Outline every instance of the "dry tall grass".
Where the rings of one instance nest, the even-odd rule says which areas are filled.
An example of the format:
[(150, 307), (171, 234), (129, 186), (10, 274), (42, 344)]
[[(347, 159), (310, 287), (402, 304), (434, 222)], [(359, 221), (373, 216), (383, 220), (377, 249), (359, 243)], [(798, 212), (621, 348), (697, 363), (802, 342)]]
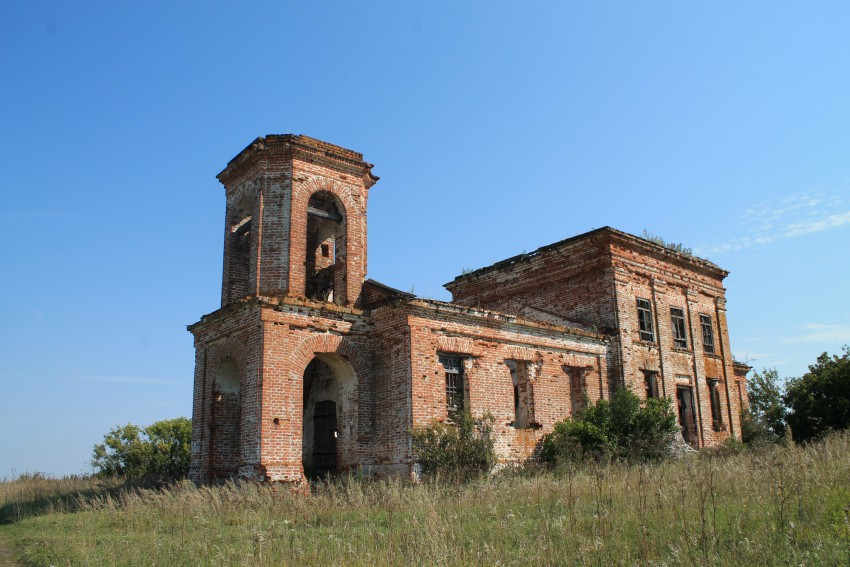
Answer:
[(465, 485), (413, 485), (397, 481), (371, 482), (349, 479), (319, 488), (309, 496), (294, 494), (283, 488), (247, 484), (197, 488), (185, 482), (160, 490), (122, 489), (98, 485), (91, 478), (60, 481), (27, 478), (0, 485), (0, 517), (15, 521), (0, 528), (22, 551), (22, 560), (33, 565), (520, 565), (774, 565), (847, 565), (850, 561), (850, 436), (841, 434), (806, 448), (778, 447), (763, 452), (724, 456), (704, 454), (665, 464), (638, 466), (609, 465), (531, 474), (507, 474)]

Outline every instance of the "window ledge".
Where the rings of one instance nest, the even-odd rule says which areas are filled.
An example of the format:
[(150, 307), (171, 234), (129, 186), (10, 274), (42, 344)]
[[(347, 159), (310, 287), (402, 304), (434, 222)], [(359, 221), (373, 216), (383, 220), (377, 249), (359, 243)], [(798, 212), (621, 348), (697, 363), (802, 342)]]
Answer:
[(517, 430), (537, 430), (542, 429), (542, 424), (535, 421), (530, 421), (527, 425), (523, 426), (518, 426), (515, 421), (511, 421), (506, 423), (505, 425), (513, 428)]

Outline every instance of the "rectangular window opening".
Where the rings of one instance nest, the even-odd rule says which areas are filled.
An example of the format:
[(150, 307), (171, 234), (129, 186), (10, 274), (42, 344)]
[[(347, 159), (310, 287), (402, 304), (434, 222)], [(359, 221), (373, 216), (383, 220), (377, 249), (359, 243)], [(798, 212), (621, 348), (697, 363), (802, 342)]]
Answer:
[(646, 299), (637, 298), (637, 304), (639, 327), (640, 340), (650, 342), (654, 342), (654, 331), (652, 314), (650, 301)]
[(457, 412), (463, 412), (465, 408), (465, 384), (464, 379), (463, 358), (456, 356), (440, 356), (439, 360), (444, 368), (446, 384), (446, 405), (450, 416)]
[(700, 323), (703, 341), (703, 348), (705, 353), (710, 354), (714, 354), (715, 352), (713, 333), (712, 321), (709, 315), (700, 314)]
[(712, 379), (707, 379), (710, 397), (710, 403), (712, 419), (712, 426), (715, 432), (724, 430), (720, 400), (720, 390), (719, 386), (720, 382), (718, 379)]
[(684, 312), (682, 308), (670, 307), (673, 339), (675, 349), (676, 348), (687, 349), (687, 339), (685, 321)]
[(660, 395), (658, 383), (658, 373), (654, 371), (643, 371), (644, 375), (646, 395), (646, 399), (656, 399), (660, 398)]
[(693, 396), (693, 392), (691, 386), (676, 385), (676, 398), (679, 418), (683, 439), (692, 447), (697, 448), (699, 445), (698, 431)]
[(514, 414), (513, 427), (517, 429), (524, 429), (533, 427), (534, 423), (533, 408), (533, 396), (532, 385), (529, 379), (529, 366), (527, 362), (521, 361), (507, 360), (506, 363), (510, 371), (513, 386)]

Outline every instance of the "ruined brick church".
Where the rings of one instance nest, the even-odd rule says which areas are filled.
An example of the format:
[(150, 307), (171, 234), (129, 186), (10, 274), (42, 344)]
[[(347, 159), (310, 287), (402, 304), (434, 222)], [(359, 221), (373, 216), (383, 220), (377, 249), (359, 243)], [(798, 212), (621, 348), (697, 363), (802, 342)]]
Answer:
[(367, 202), (370, 189), (378, 180), (360, 153), (301, 135), (270, 135), (251, 142), (218, 176), (226, 191), (222, 307), (190, 326), (196, 349), (192, 445), (190, 478), (202, 482), (237, 476), (276, 481), (293, 481), (351, 469), (370, 475), (410, 475), (416, 469), (410, 430), (435, 420), (448, 421), (460, 410), (495, 415), (494, 435), (500, 462), (520, 462), (528, 458), (555, 424), (623, 385), (642, 397), (665, 397), (674, 401), (684, 441), (697, 449), (740, 435), (739, 409), (746, 403), (746, 366), (733, 360), (728, 336), (723, 281), (728, 273), (712, 263), (611, 228), (600, 228), (459, 276), (444, 286), (453, 294), (451, 303), (419, 298), (367, 278)]

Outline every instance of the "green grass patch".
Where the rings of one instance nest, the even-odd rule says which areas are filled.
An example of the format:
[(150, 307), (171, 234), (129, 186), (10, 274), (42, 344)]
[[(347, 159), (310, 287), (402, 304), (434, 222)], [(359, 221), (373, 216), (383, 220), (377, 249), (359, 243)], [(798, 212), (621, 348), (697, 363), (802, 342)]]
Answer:
[(724, 456), (701, 454), (674, 461), (641, 465), (593, 464), (525, 474), (506, 473), (464, 484), (412, 484), (404, 482), (345, 479), (315, 489), (310, 495), (292, 494), (286, 487), (250, 484), (196, 487), (186, 482), (159, 489), (122, 487), (96, 479), (53, 480), (27, 477), (0, 485), (0, 537), (12, 543), (29, 565), (294, 565), (317, 564), (352, 565), (751, 565), (846, 565), (850, 560), (850, 528), (847, 509), (850, 504), (850, 436), (844, 434), (804, 448), (779, 446), (763, 451)]

